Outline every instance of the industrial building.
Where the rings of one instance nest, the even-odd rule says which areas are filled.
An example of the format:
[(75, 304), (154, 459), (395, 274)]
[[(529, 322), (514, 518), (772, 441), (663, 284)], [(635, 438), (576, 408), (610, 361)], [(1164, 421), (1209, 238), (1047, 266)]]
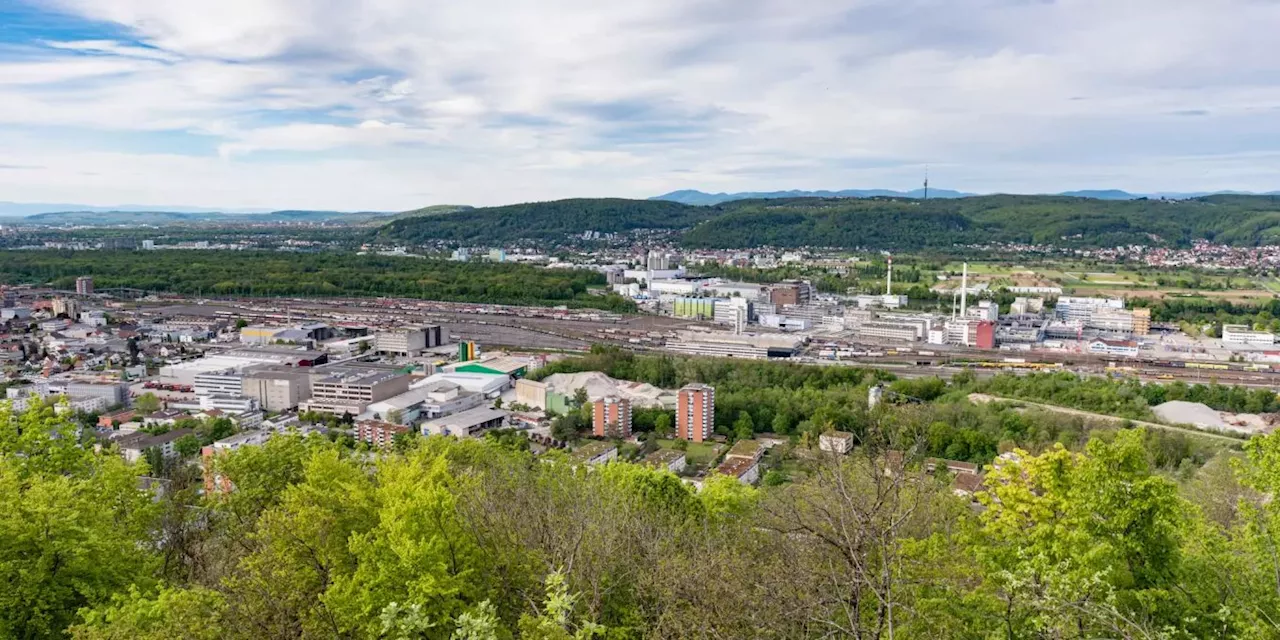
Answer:
[(311, 410), (329, 413), (359, 415), (363, 413), (368, 405), (403, 393), (409, 389), (411, 377), (396, 367), (378, 364), (350, 362), (315, 368), (312, 372), (312, 397), (300, 405), (301, 410)]
[(1096, 339), (1088, 343), (1088, 352), (1094, 354), (1128, 357), (1136, 357), (1139, 352), (1137, 342), (1130, 340), (1121, 341), (1117, 340), (1112, 340)]
[(501, 427), (505, 421), (508, 413), (501, 410), (484, 407), (480, 407), (424, 423), (421, 428), (421, 432), (425, 435), (450, 435), (458, 437), (477, 437), (487, 430)]
[(1275, 335), (1271, 332), (1255, 330), (1246, 325), (1236, 324), (1227, 324), (1222, 326), (1222, 341), (1226, 344), (1257, 346), (1272, 346), (1275, 342)]
[(807, 281), (795, 280), (787, 280), (772, 286), (769, 291), (769, 303), (776, 305), (808, 305), (814, 297), (815, 293), (813, 285)]
[(251, 368), (242, 375), (241, 395), (257, 400), (261, 407), (271, 413), (292, 410), (311, 397), (311, 377), (308, 372), (285, 367), (274, 367), (269, 366)]
[(716, 317), (716, 307), (719, 299), (713, 298), (682, 297), (675, 299), (672, 303), (672, 315), (680, 318), (710, 320)]
[(675, 339), (668, 340), (666, 347), (670, 351), (694, 355), (758, 359), (791, 357), (798, 353), (805, 343), (803, 338), (777, 334), (736, 334), (721, 332), (706, 332), (680, 331)]
[(528, 371), (530, 363), (529, 359), (505, 356), (496, 356), (480, 360), (465, 361), (449, 365), (444, 368), (446, 372), (469, 373), (474, 373), (496, 375), (504, 375), (514, 378), (523, 377)]
[(445, 380), (436, 380), (421, 386), (416, 386), (401, 394), (367, 405), (365, 412), (359, 417), (367, 419), (376, 419), (399, 424), (412, 424), (420, 420), (430, 420), (448, 416), (488, 404), (489, 398), (477, 392), (467, 390), (455, 383)]
[(422, 327), (406, 327), (378, 332), (375, 336), (375, 350), (380, 353), (407, 356), (415, 356), (421, 354), (424, 350), (437, 347), (443, 344), (442, 328), (437, 325)]

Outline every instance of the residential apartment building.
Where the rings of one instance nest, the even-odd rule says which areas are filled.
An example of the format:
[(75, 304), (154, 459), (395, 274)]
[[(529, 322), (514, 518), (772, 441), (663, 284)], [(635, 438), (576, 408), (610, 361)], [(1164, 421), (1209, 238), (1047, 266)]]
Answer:
[(621, 438), (625, 439), (631, 437), (632, 431), (632, 409), (630, 400), (617, 396), (610, 395), (596, 400), (593, 404), (593, 435), (600, 437)]
[(714, 401), (715, 389), (708, 384), (694, 383), (683, 387), (678, 391), (676, 416), (677, 428), (676, 438), (694, 442), (702, 442), (710, 439), (714, 431), (715, 406)]
[(75, 290), (78, 295), (92, 295), (94, 292), (94, 285), (93, 278), (88, 276), (81, 276), (76, 279), (75, 284)]
[(759, 461), (751, 458), (737, 457), (732, 458), (728, 458), (715, 470), (720, 474), (736, 478), (740, 482), (747, 485), (754, 484), (759, 478)]
[(378, 448), (385, 448), (391, 446), (397, 434), (410, 432), (409, 427), (380, 421), (368, 420), (358, 422), (355, 426), (355, 437), (358, 442), (364, 442)]
[(661, 470), (665, 470), (677, 475), (683, 472), (687, 466), (687, 458), (685, 453), (674, 449), (659, 449), (645, 457), (642, 464)]
[(167, 459), (178, 455), (173, 443), (185, 436), (195, 434), (192, 429), (177, 429), (158, 435), (151, 435), (141, 432), (137, 432), (123, 438), (118, 441), (122, 455), (127, 462), (133, 463), (141, 459), (149, 449), (159, 449), (162, 457)]

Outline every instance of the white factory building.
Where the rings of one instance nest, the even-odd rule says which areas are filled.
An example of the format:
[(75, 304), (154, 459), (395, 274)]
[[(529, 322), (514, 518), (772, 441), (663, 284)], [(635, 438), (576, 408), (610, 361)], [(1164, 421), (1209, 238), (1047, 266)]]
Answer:
[(1228, 324), (1222, 326), (1222, 341), (1226, 344), (1257, 346), (1272, 346), (1275, 342), (1275, 334), (1265, 331), (1254, 330), (1247, 325), (1233, 324)]

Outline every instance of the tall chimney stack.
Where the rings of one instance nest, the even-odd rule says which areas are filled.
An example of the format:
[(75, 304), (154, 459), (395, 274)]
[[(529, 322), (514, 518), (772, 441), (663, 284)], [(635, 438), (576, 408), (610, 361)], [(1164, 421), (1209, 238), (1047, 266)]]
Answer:
[(892, 295), (892, 257), (890, 254), (888, 257), (888, 264), (886, 286), (886, 295)]

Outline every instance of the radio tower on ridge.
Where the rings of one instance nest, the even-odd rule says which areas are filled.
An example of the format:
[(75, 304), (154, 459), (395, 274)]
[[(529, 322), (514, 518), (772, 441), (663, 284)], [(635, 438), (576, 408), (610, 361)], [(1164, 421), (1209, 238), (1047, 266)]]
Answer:
[(928, 199), (928, 189), (929, 185), (928, 176), (928, 167), (926, 166), (924, 179), (923, 186), (923, 199), (926, 200)]

